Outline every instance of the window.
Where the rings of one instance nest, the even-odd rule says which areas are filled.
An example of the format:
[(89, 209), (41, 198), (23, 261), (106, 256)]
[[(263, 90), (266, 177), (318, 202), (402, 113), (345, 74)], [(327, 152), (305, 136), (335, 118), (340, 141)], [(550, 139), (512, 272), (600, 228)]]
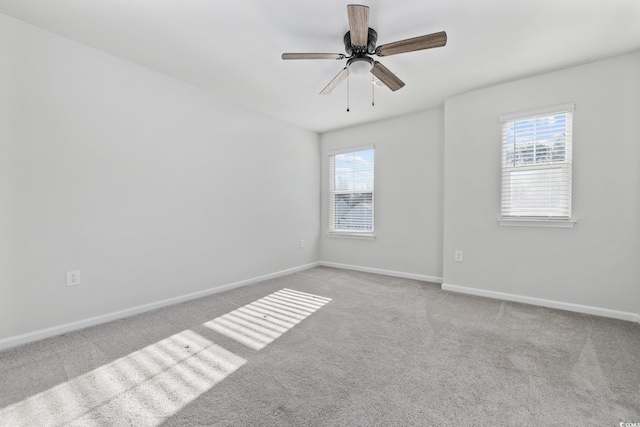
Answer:
[(329, 234), (351, 236), (372, 237), (374, 229), (374, 146), (367, 146), (338, 151), (329, 152)]
[(570, 220), (571, 216), (572, 156), (572, 120), (573, 104), (558, 106), (501, 116), (502, 128), (502, 178), (501, 219)]

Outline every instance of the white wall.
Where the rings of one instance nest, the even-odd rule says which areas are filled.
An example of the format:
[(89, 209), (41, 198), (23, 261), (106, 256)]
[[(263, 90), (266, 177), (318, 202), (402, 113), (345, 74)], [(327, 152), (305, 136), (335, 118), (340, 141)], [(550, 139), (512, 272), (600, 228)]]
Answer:
[[(447, 99), (445, 105), (444, 283), (453, 285), (633, 313), (640, 311), (640, 55), (637, 53), (463, 94)], [(525, 228), (500, 227), (496, 222), (500, 207), (500, 132), (498, 115), (574, 101), (573, 215), (579, 222), (573, 229)], [(464, 262), (458, 263), (453, 260), (455, 249), (464, 250)]]
[[(0, 339), (203, 290), (315, 262), (319, 256), (319, 136), (254, 111), (224, 102), (212, 94), (0, 14), (0, 233), (1, 286)], [(66, 287), (67, 270), (81, 270), (81, 286)], [(299, 249), (299, 239), (305, 239), (305, 249)]]
[[(322, 134), (321, 139), (321, 189), (321, 261), (391, 271), (435, 278), (442, 278), (443, 128), (443, 111), (441, 107), (423, 112)], [(328, 237), (328, 167), (327, 151), (356, 146), (374, 143), (375, 149), (375, 196), (374, 211), (376, 240), (358, 240), (346, 238)]]
[[(4, 297), (5, 290), (12, 279), (12, 271), (11, 267), (14, 261), (13, 256), (12, 220), (14, 216), (12, 212), (12, 171), (15, 166), (12, 161), (15, 148), (15, 122), (14, 109), (12, 103), (14, 82), (16, 70), (9, 66), (5, 66), (4, 61), (0, 67), (0, 313), (11, 313), (13, 307), (10, 300)], [(15, 41), (11, 34), (0, 24), (0, 53), (13, 54), (15, 48)]]
[[(0, 339), (215, 287), (322, 260), (335, 263), (443, 279), (451, 285), (640, 313), (640, 83), (640, 54), (630, 55), (451, 97), (442, 108), (332, 132), (319, 136), (245, 108), (224, 102), (212, 94), (20, 22), (0, 14)], [(574, 101), (574, 215), (579, 221), (574, 229), (503, 228), (498, 226), (500, 170), (499, 114)], [(376, 145), (376, 240), (327, 238), (327, 151), (370, 143)], [(68, 288), (64, 272), (77, 269), (82, 271), (82, 285)], [(453, 263), (453, 250), (465, 250), (464, 263)], [(299, 239), (305, 239), (305, 249), (299, 249)]]

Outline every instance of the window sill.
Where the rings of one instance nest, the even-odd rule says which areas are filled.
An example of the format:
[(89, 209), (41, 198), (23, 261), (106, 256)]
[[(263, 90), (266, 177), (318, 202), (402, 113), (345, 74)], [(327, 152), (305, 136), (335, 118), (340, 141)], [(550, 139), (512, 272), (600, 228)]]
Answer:
[(560, 228), (572, 228), (577, 223), (577, 219), (560, 219), (528, 218), (498, 218), (497, 220), (500, 226), (511, 227), (537, 227)]
[(350, 232), (327, 232), (327, 236), (333, 238), (345, 238), (352, 239), (371, 240), (375, 240), (375, 234), (367, 232), (358, 233)]

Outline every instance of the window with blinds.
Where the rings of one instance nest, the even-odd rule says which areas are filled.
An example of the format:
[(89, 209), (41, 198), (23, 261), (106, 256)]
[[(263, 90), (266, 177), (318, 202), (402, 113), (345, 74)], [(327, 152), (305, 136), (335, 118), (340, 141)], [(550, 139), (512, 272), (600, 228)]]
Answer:
[(345, 150), (329, 152), (329, 232), (344, 234), (371, 234), (374, 230), (374, 146), (367, 146)]
[(526, 112), (511, 114), (499, 117), (502, 124), (502, 167), (501, 218), (567, 219), (571, 218), (572, 154), (572, 121), (573, 103)]

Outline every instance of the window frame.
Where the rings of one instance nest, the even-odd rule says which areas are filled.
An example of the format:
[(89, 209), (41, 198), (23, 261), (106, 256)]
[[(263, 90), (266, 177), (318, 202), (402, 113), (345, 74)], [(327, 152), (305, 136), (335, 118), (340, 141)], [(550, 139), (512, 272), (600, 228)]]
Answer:
[[(375, 239), (375, 147), (372, 143), (366, 145), (356, 146), (327, 151), (328, 167), (328, 196), (327, 200), (328, 204), (328, 227), (327, 236), (332, 237), (348, 238), (372, 240)], [(372, 187), (371, 190), (335, 190), (335, 156), (342, 154), (353, 153), (366, 150), (373, 150), (373, 163), (372, 170), (373, 178), (371, 183)], [(335, 196), (338, 194), (347, 194), (349, 193), (371, 193), (371, 230), (362, 230), (364, 231), (337, 229), (335, 227)]]
[[(502, 226), (571, 228), (577, 222), (572, 216), (572, 190), (573, 186), (572, 175), (573, 158), (572, 154), (573, 142), (573, 113), (575, 109), (575, 103), (568, 103), (501, 115), (498, 120), (501, 125), (501, 150), (500, 165), (501, 169), (500, 206), (500, 215), (497, 222)], [(567, 114), (567, 122), (568, 138), (564, 147), (569, 161), (552, 163), (551, 162), (538, 164), (525, 165), (514, 167), (506, 166), (505, 139), (505, 128), (509, 123), (548, 116), (556, 115), (558, 114)], [(504, 215), (505, 205), (505, 198), (510, 198), (504, 194), (506, 186), (505, 181), (515, 170), (523, 172), (532, 171), (552, 170), (561, 168), (561, 173), (568, 174), (568, 215), (564, 216), (550, 214), (532, 215)]]

